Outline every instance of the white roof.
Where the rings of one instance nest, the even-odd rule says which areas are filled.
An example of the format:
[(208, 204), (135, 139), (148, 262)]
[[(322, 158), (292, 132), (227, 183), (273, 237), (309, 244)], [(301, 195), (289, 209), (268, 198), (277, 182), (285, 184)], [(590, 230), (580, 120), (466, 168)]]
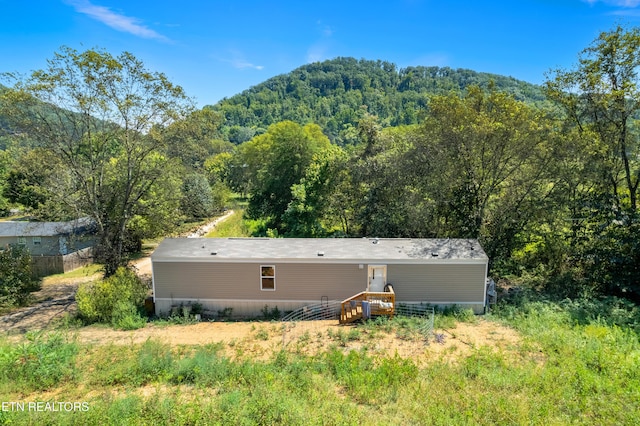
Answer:
[(190, 261), (225, 262), (266, 262), (264, 261), (319, 263), (375, 262), (386, 263), (486, 263), (488, 258), (476, 239), (422, 239), (316, 238), (172, 238), (163, 240), (152, 255), (152, 262), (186, 262)]

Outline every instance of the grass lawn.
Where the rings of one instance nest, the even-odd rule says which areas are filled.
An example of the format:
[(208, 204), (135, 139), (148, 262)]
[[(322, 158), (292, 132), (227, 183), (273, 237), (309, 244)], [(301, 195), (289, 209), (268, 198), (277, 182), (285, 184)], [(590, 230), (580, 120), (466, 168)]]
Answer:
[(251, 236), (249, 228), (246, 225), (243, 219), (244, 213), (244, 209), (238, 209), (228, 218), (217, 225), (212, 231), (205, 235), (205, 237), (210, 238), (244, 237), (248, 237)]
[[(401, 318), (387, 322), (365, 324), (330, 334), (305, 333), (284, 349), (276, 343), (267, 357), (255, 358), (249, 349), (268, 338), (268, 327), (257, 326), (251, 340), (175, 346), (157, 339), (125, 344), (79, 342), (72, 332), (34, 335), (20, 342), (0, 340), (0, 401), (86, 402), (76, 410), (40, 411), (0, 410), (0, 423), (21, 424), (222, 424), (267, 425), (422, 424), (426, 425), (579, 424), (640, 425), (640, 342), (632, 326), (617, 325), (602, 319), (578, 320), (574, 310), (549, 303), (535, 303), (497, 311), (485, 321), (495, 321), (514, 329), (521, 337), (505, 346), (469, 345), (468, 350), (452, 358), (449, 354), (425, 359), (375, 353), (381, 333), (391, 333), (409, 340), (411, 322)], [(330, 345), (314, 354), (301, 350), (317, 339), (328, 340)]]

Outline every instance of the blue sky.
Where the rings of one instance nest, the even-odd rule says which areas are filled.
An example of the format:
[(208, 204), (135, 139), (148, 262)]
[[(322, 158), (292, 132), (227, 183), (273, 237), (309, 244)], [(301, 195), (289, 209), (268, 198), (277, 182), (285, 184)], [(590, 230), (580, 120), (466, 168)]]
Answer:
[(401, 68), (412, 65), (447, 66), (506, 75), (534, 83), (541, 83), (547, 70), (575, 65), (578, 52), (587, 47), (600, 32), (609, 30), (617, 24), (640, 26), (640, 0), (529, 0), (483, 1), (434, 0), (304, 1), (212, 0), (208, 1), (26, 0), (0, 0), (0, 72), (27, 72), (45, 67), (48, 58), (63, 45), (80, 50), (99, 47), (115, 54), (128, 50), (144, 62), (149, 69), (165, 73), (171, 81), (184, 87), (200, 106), (214, 103), (279, 74), (286, 73), (307, 63), (342, 56), (394, 62)]

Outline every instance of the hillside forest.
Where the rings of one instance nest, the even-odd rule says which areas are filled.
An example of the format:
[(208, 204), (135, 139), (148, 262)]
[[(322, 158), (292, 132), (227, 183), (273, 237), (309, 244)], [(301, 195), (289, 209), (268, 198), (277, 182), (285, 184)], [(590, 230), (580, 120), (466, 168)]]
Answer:
[(638, 196), (640, 181), (640, 90), (640, 28), (617, 27), (602, 34), (578, 54), (575, 68), (550, 70), (542, 87), (497, 75), (435, 67), (398, 68), (389, 62), (342, 58), (306, 65), (202, 109), (196, 109), (188, 95), (160, 73), (149, 70), (129, 52), (115, 56), (98, 48), (81, 52), (64, 46), (48, 62), (48, 67), (24, 77), (5, 73), (0, 95), (0, 209), (5, 216), (17, 208), (40, 220), (61, 220), (89, 216), (97, 223), (106, 275), (113, 275), (131, 251), (139, 250), (141, 240), (166, 235), (183, 222), (208, 217), (230, 204), (232, 195), (248, 199), (244, 220), (251, 221), (254, 234), (275, 237), (364, 237), (479, 238), (490, 259), (490, 274), (562, 297), (612, 295), (640, 301), (640, 222)]

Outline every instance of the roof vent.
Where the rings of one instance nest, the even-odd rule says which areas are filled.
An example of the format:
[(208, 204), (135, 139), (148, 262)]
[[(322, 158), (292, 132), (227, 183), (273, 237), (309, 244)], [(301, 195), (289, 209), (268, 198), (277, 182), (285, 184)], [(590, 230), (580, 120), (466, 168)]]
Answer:
[(438, 253), (436, 252), (432, 252), (431, 255), (433, 257), (438, 257)]
[(322, 251), (318, 251), (317, 254), (317, 256), (322, 257), (324, 256), (324, 252)]
[(372, 241), (373, 244), (378, 244), (379, 240), (378, 238), (374, 238)]
[(215, 255), (213, 256), (217, 255), (217, 252), (213, 251), (215, 252), (211, 252), (211, 255)]

